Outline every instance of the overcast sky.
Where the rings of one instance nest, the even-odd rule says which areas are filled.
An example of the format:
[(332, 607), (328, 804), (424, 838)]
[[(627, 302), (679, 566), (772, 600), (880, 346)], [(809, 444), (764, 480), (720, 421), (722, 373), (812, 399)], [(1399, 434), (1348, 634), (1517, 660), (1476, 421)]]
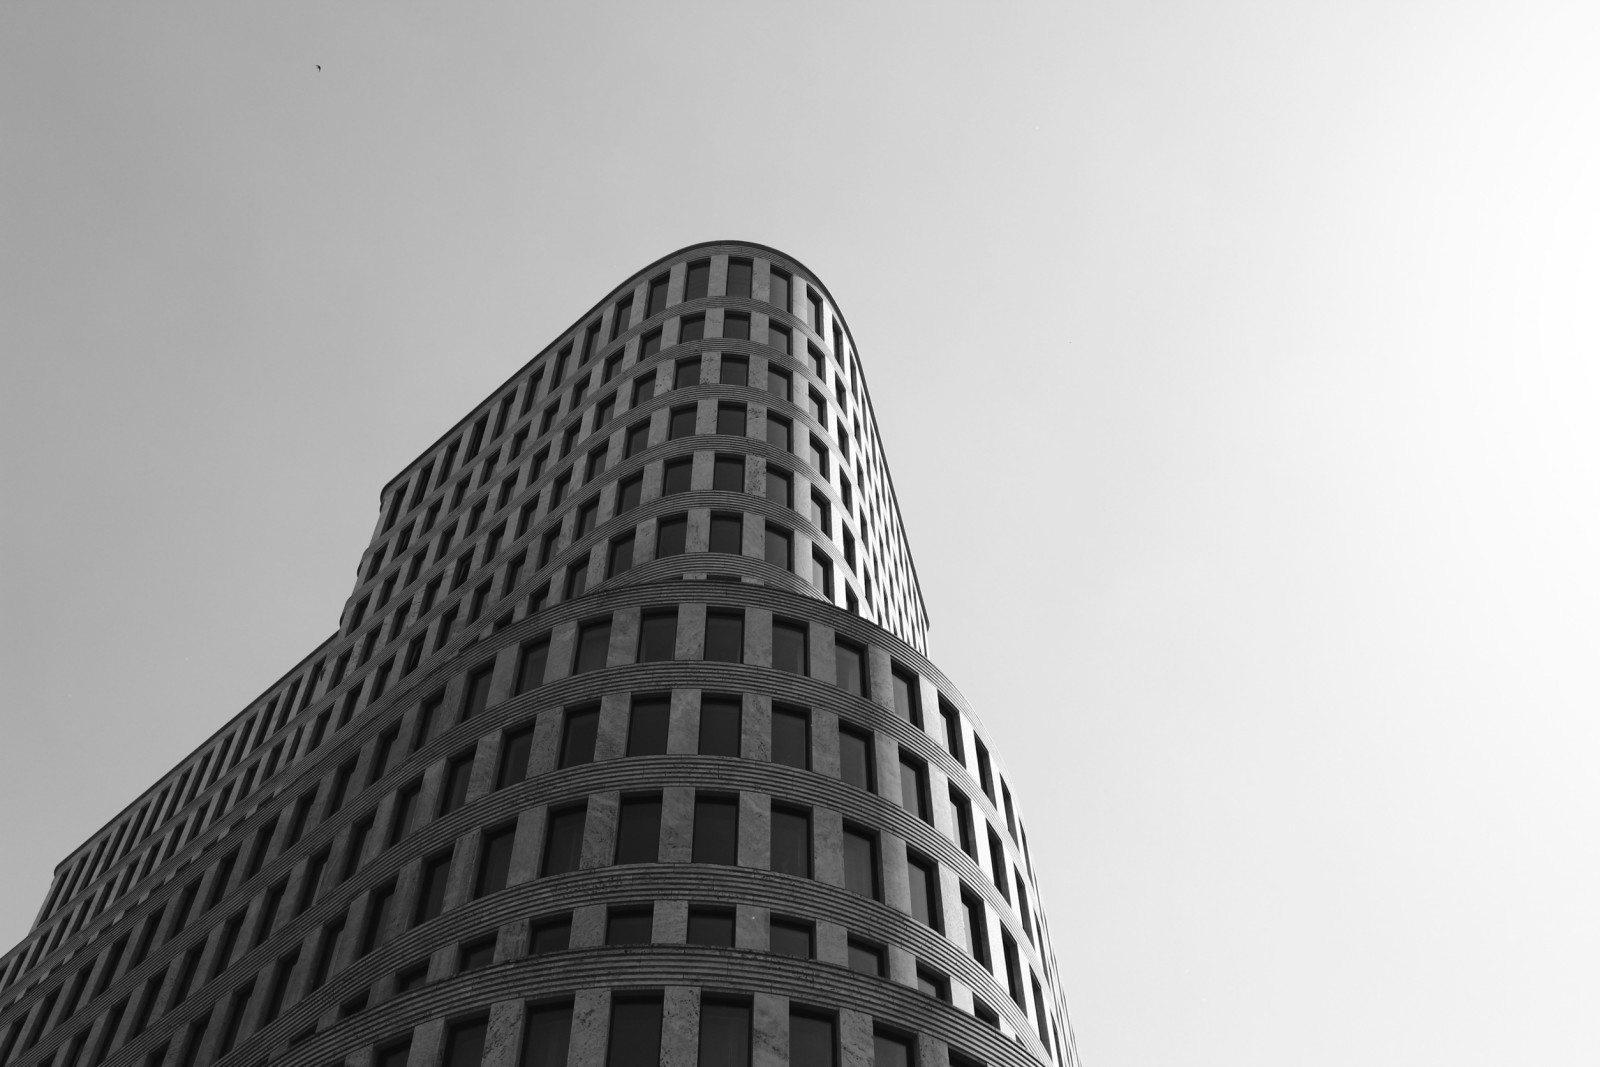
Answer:
[(1600, 7), (1579, 3), (1070, 1), (1035, 5), (640, 4), (563, 15), (547, 5), (17, 3), (0, 6), (0, 674), (0, 944), (23, 937), (59, 860), (335, 629), (385, 481), (626, 275), (685, 244), (724, 237), (777, 245), (815, 270), (839, 301), (860, 348), (932, 619), (931, 653), (995, 730), (1024, 808), (1081, 1051), (1089, 1065), (1594, 1064), (1600, 1056), (1600, 472)]

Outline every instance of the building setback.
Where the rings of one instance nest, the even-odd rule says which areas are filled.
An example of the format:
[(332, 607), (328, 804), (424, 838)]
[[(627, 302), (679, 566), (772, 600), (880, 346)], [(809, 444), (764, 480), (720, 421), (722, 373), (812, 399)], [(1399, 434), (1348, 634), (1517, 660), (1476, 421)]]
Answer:
[(1078, 1062), (1024, 831), (1006, 776), (971, 708), (925, 655), (926, 614), (853, 341), (829, 294), (800, 263), (766, 246), (718, 241), (675, 252), (628, 279), (389, 482), (338, 631), (60, 864), (32, 931), (0, 961), (0, 1067), (692, 1067), (927, 1067)]

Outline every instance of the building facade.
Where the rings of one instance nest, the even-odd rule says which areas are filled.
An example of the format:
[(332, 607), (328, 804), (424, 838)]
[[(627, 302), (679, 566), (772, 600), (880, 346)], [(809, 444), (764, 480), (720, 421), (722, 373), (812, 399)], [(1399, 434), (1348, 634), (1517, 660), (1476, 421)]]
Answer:
[(786, 1067), (1075, 1065), (1077, 1059), (1024, 829), (1008, 780), (973, 710), (924, 654), (927, 620), (856, 349), (830, 295), (800, 263), (766, 246), (726, 242), (681, 249), (627, 279), (390, 482), (338, 631), (60, 864), (30, 935), (0, 960), (0, 1067)]

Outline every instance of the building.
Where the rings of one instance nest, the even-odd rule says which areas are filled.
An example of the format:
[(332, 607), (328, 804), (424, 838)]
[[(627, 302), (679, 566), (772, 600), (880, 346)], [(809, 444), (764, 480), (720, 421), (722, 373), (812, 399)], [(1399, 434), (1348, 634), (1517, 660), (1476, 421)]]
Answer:
[(376, 528), (338, 631), (61, 863), (31, 933), (0, 961), (0, 1067), (549, 1067), (1075, 1064), (1076, 1056), (1023, 826), (1004, 772), (971, 708), (924, 654), (926, 616), (857, 353), (832, 297), (799, 262), (763, 245), (713, 242), (674, 253), (630, 277), (384, 486)]

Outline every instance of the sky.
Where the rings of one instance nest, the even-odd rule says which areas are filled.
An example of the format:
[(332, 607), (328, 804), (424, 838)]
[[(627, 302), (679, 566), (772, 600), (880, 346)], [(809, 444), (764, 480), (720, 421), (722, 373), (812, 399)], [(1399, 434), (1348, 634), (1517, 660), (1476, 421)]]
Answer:
[(1026, 817), (1079, 1047), (1087, 1065), (1594, 1064), (1600, 1057), (1600, 682), (1600, 63), (1600, 7), (1586, 3), (1064, 0), (1033, 4), (7, 4), (0, 7), (0, 945), (24, 936), (59, 861), (334, 630), (386, 481), (623, 278), (695, 241), (736, 238), (780, 247), (815, 271), (838, 301), (858, 344), (931, 617), (930, 653), (993, 729)]

